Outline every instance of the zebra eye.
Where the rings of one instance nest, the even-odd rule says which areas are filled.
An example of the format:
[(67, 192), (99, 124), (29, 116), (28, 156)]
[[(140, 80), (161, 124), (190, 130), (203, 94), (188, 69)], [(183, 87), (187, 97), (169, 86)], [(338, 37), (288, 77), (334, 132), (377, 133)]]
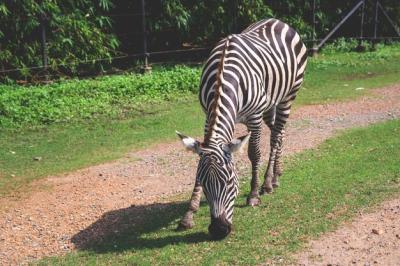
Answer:
[(230, 178), (227, 182), (227, 186), (228, 184), (229, 186), (233, 184), (234, 180), (232, 177), (231, 180)]
[(224, 151), (224, 159), (228, 162), (230, 162), (232, 158), (231, 155), (228, 151)]

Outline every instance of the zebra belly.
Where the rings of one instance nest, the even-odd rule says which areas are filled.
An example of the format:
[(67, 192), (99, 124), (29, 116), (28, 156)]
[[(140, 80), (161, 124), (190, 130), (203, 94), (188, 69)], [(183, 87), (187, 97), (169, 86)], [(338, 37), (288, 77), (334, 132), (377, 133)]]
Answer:
[(243, 110), (238, 112), (238, 116), (236, 118), (236, 123), (240, 123), (247, 124), (249, 120), (253, 120), (255, 118), (260, 118), (260, 123), (261, 121), (262, 115), (267, 111), (267, 107), (270, 107), (268, 108), (269, 110), (272, 106), (269, 105), (265, 94), (263, 94), (263, 95), (259, 100), (257, 105), (253, 105), (252, 108), (246, 109)]

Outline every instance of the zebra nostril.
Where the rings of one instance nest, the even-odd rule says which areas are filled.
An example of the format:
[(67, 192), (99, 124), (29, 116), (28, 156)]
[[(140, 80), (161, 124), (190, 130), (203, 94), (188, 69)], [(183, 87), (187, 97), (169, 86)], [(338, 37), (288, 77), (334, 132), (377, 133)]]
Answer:
[(213, 239), (218, 240), (222, 239), (229, 235), (231, 231), (232, 227), (230, 223), (228, 222), (224, 216), (222, 217), (214, 218), (213, 216), (211, 219), (211, 223), (208, 228), (210, 234)]

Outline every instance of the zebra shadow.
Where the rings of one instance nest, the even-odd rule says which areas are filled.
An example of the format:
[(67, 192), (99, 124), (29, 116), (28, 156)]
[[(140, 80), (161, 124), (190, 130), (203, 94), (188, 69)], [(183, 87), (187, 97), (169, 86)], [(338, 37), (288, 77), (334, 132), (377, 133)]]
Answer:
[[(75, 245), (78, 250), (84, 250), (93, 251), (97, 253), (120, 252), (128, 250), (154, 249), (179, 243), (197, 243), (211, 240), (209, 236), (206, 232), (195, 232), (191, 231), (183, 232), (178, 232), (174, 229), (187, 208), (188, 202), (183, 202), (157, 203), (147, 205), (133, 206), (105, 213), (95, 222), (83, 230), (73, 236), (71, 240)], [(162, 234), (150, 234), (153, 232), (159, 232)]]

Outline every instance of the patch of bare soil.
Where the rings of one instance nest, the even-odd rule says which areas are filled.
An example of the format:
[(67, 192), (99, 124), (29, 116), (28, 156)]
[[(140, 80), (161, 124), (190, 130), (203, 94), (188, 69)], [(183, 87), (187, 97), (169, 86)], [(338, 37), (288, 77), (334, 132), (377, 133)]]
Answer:
[(320, 238), (311, 242), (306, 250), (296, 255), (297, 265), (383, 265), (388, 266), (400, 265), (400, 198), (383, 203), (378, 210), (372, 213), (361, 213), (350, 223), (340, 228), (336, 231), (324, 235)]
[[(16, 200), (8, 198), (0, 200), (0, 206), (8, 206), (2, 209), (0, 220), (0, 265), (25, 263), (45, 256), (62, 254), (74, 249), (84, 247), (87, 242), (108, 233), (106, 231), (118, 229), (118, 213), (133, 215), (147, 206), (157, 207), (169, 196), (191, 191), (193, 187), (197, 160), (195, 155), (185, 152), (181, 143), (175, 142), (155, 146), (148, 149), (130, 153), (120, 160), (87, 168), (66, 175), (50, 177), (36, 182), (41, 187), (51, 187), (50, 190), (36, 192), (21, 200)], [(292, 116), (288, 125), (284, 153), (289, 154), (313, 147), (342, 129), (357, 126), (364, 126), (368, 124), (400, 117), (400, 86), (393, 86), (387, 88), (376, 90), (369, 96), (350, 102), (309, 106), (296, 109)], [(251, 168), (245, 152), (236, 157), (237, 167), (241, 175), (247, 174)], [(263, 160), (267, 160), (269, 131), (265, 128), (265, 133), (262, 142)], [(244, 134), (244, 127), (238, 127), (238, 135)], [(141, 215), (136, 215), (131, 222), (137, 222)], [(373, 236), (381, 237), (385, 234)]]

